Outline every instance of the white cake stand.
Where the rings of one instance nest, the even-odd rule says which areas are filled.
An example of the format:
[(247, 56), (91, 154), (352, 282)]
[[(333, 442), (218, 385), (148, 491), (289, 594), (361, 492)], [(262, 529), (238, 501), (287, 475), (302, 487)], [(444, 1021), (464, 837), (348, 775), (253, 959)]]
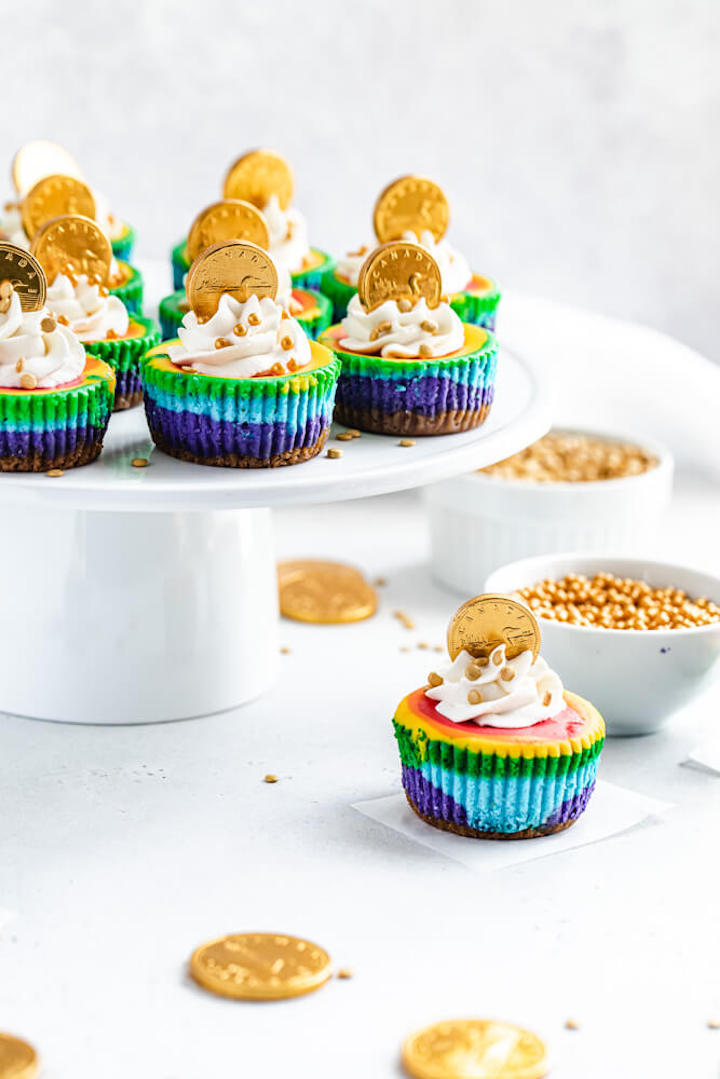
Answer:
[[(344, 451), (341, 459), (322, 458), (281, 469), (250, 471), (205, 467), (176, 461), (152, 447), (142, 408), (113, 416), (100, 460), (54, 479), (42, 474), (0, 474), (0, 504), (3, 508), (6, 557), (0, 614), (0, 710), (24, 716), (66, 721), (107, 724), (162, 721), (204, 715), (234, 707), (260, 695), (273, 681), (277, 651), (277, 603), (271, 508), (294, 503), (325, 503), (411, 488), (493, 463), (529, 444), (549, 429), (550, 409), (536, 369), (528, 360), (501, 348), (496, 399), (486, 425), (472, 433), (420, 439), (410, 448), (399, 447), (397, 438), (365, 434), (351, 442), (334, 443)], [(130, 462), (137, 457), (149, 458), (148, 468), (134, 468)]]

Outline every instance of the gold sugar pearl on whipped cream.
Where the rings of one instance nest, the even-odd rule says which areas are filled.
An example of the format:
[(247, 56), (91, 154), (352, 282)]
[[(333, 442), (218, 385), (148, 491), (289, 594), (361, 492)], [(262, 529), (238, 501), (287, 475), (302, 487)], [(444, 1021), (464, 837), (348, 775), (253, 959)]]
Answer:
[(569, 574), (557, 580), (547, 579), (519, 590), (518, 594), (538, 617), (578, 626), (613, 629), (648, 630), (665, 630), (698, 627), (720, 621), (720, 607), (706, 597), (691, 598), (684, 591), (673, 587), (655, 588), (643, 581), (630, 578), (621, 578), (609, 573), (598, 573), (590, 578), (580, 574)]
[(483, 473), (507, 480), (527, 480), (542, 483), (565, 482), (592, 482), (638, 475), (657, 467), (658, 459), (640, 445), (578, 433), (552, 431), (538, 441), (511, 457), (482, 469)]

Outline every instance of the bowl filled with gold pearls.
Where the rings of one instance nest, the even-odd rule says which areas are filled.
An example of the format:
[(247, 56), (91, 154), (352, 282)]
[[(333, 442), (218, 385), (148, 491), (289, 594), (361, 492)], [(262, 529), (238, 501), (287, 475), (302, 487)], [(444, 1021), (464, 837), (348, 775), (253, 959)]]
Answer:
[(430, 524), (433, 574), (441, 583), (464, 595), (480, 591), (489, 572), (511, 560), (569, 550), (633, 555), (653, 553), (653, 545), (672, 490), (673, 461), (668, 449), (654, 441), (587, 430), (554, 429), (535, 443), (511, 457), (489, 467), (426, 487), (426, 502)]
[(496, 569), (485, 581), (485, 591), (511, 594), (530, 608), (541, 626), (545, 659), (582, 696), (591, 699), (604, 716), (610, 735), (646, 734), (659, 730), (720, 676), (720, 578), (686, 566), (637, 558), (573, 552), (522, 559)]

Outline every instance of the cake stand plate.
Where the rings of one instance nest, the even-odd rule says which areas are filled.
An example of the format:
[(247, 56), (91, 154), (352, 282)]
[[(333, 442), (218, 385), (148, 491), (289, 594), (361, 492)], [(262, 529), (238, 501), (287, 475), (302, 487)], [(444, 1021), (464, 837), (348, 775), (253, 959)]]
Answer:
[[(103, 724), (153, 722), (203, 715), (237, 706), (261, 694), (273, 682), (277, 652), (277, 603), (271, 508), (296, 503), (325, 503), (411, 488), (493, 463), (531, 443), (550, 427), (550, 406), (533, 363), (501, 348), (495, 403), (484, 426), (473, 433), (419, 439), (410, 447), (400, 447), (398, 438), (365, 434), (350, 442), (329, 443), (343, 450), (342, 459), (320, 458), (288, 468), (250, 471), (205, 467), (176, 461), (152, 447), (142, 408), (113, 416), (100, 460), (55, 478), (42, 474), (2, 474), (0, 485), (7, 553), (0, 618), (0, 711), (44, 719)], [(148, 458), (148, 467), (132, 467), (134, 458)]]

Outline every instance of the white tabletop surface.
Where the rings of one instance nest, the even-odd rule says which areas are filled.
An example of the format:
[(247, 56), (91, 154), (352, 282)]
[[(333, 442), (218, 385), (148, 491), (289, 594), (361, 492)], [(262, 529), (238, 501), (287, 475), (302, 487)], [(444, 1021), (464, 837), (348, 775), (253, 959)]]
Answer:
[[(210, 1076), (255, 1076), (265, 1079), (390, 1079), (398, 1074), (399, 1043), (411, 1030), (442, 1018), (474, 1015), (504, 1018), (529, 1026), (546, 1038), (553, 1056), (553, 1079), (717, 1078), (720, 1067), (720, 1033), (705, 1026), (720, 1015), (717, 969), (719, 776), (680, 765), (717, 717), (717, 695), (676, 720), (666, 734), (608, 742), (600, 768), (603, 778), (676, 804), (663, 818), (601, 843), (481, 876), (359, 815), (352, 803), (398, 790), (399, 772), (390, 719), (398, 698), (423, 680), (432, 659), (417, 643), (439, 644), (458, 598), (431, 583), (427, 539), (419, 495), (404, 494), (315, 508), (288, 508), (277, 512), (279, 555), (339, 557), (387, 579), (377, 616), (347, 628), (281, 624), (283, 675), (272, 694), (236, 712), (182, 723), (140, 727), (81, 727), (0, 717), (0, 908), (0, 1028), (29, 1038), (43, 1054), (45, 1079), (206, 1079)], [(196, 944), (226, 931), (277, 930), (315, 939), (355, 975), (296, 1001), (260, 1005), (223, 1001), (196, 988), (186, 977), (186, 960)], [(683, 470), (661, 544), (663, 555), (717, 570), (717, 549), (710, 525), (718, 491), (711, 478), (694, 467)], [(611, 342), (638, 344), (638, 328), (577, 316), (576, 323)], [(517, 300), (508, 308), (516, 338), (532, 321), (533, 305)], [(413, 617), (417, 629), (405, 630), (391, 614), (399, 608)], [(652, 334), (669, 356), (686, 351)], [(122, 693), (122, 670), (107, 693)], [(280, 776), (276, 785), (261, 782), (267, 771)], [(563, 1029), (569, 1017), (581, 1024), (575, 1033)]]

